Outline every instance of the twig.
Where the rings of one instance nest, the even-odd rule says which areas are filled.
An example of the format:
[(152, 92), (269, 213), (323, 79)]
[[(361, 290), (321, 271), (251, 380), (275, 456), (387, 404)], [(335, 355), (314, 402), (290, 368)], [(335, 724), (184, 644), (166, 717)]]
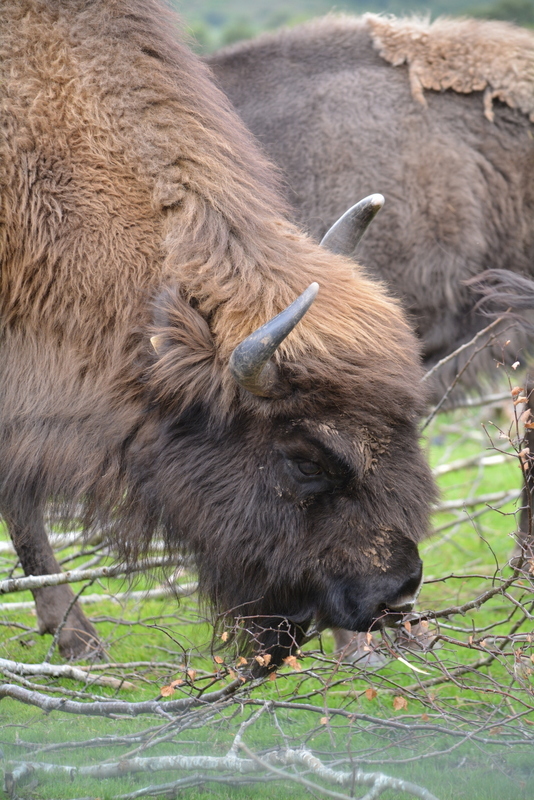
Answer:
[[(426, 373), (421, 380), (422, 383), (426, 382), (436, 372), (463, 352), (474, 345), (485, 335), (497, 327), (505, 318), (505, 316), (500, 316), (483, 329), (478, 332), (471, 340), (457, 348), (457, 349), (439, 361), (429, 370)], [(512, 310), (509, 308), (506, 313)]]
[(90, 570), (72, 570), (62, 573), (56, 573), (47, 575), (12, 578), (0, 582), (0, 595), (9, 593), (18, 592), (40, 588), (84, 581), (93, 581), (99, 578), (109, 578), (130, 575), (128, 574), (175, 565), (168, 559), (153, 559), (139, 564), (126, 566), (122, 565), (107, 566)]
[(127, 689), (131, 690), (136, 688), (134, 684), (130, 682), (108, 676), (99, 676), (91, 675), (91, 667), (80, 668), (70, 665), (53, 665), (48, 663), (34, 664), (23, 663), (1, 658), (0, 659), (0, 672), (7, 671), (12, 674), (26, 676), (42, 676), (58, 678), (65, 678), (82, 682), (87, 684), (89, 682), (93, 685), (107, 686), (116, 689)]
[(15, 684), (6, 684), (0, 685), (0, 700), (8, 696), (25, 704), (38, 707), (47, 712), (57, 711), (88, 716), (115, 716), (119, 715), (134, 716), (153, 713), (158, 714), (169, 714), (186, 711), (194, 706), (199, 706), (224, 700), (233, 695), (243, 684), (243, 680), (237, 679), (221, 689), (215, 692), (204, 694), (200, 697), (189, 697), (176, 700), (163, 702), (158, 700), (152, 701), (131, 702), (112, 700), (114, 701), (89, 702), (85, 703), (51, 698), (39, 692), (30, 692)]

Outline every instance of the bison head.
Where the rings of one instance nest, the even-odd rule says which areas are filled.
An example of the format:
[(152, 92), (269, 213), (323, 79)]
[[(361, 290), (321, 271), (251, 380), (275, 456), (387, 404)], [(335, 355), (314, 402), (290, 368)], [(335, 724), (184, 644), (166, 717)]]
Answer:
[[(151, 385), (164, 387), (156, 399), (158, 420), (149, 458), (170, 549), (184, 546), (196, 556), (201, 589), (220, 613), (236, 616), (262, 650), (272, 653), (271, 665), (279, 664), (315, 619), (319, 626), (365, 631), (390, 622), (413, 605), (423, 574), (416, 543), (427, 534), (429, 506), (434, 494), (432, 478), (418, 447), (417, 417), (422, 408), (415, 360), (400, 362), (387, 352), (381, 360), (366, 359), (358, 343), (337, 354), (326, 351), (301, 360), (274, 360), (284, 339), (311, 306), (319, 287), (314, 283), (292, 304), (234, 348), (225, 369), (217, 366), (216, 345), (208, 323), (175, 293), (158, 301), (158, 356)], [(175, 397), (169, 397), (168, 386), (174, 380)]]
[[(157, 303), (154, 345), (158, 356), (150, 378), (157, 421), (151, 448), (139, 473), (146, 475), (148, 458), (154, 475), (154, 515), (162, 515), (169, 548), (184, 547), (196, 556), (201, 590), (220, 614), (236, 617), (261, 650), (270, 652), (273, 667), (301, 640), (313, 619), (320, 626), (366, 631), (398, 620), (415, 602), (423, 573), (416, 543), (427, 534), (429, 508), (435, 493), (431, 474), (418, 446), (417, 420), (424, 407), (417, 345), (398, 307), (349, 260), (324, 253), (330, 272), (319, 293), (316, 281), (278, 314), (226, 351), (224, 346), (240, 319), (229, 300), (209, 313), (202, 313), (202, 302), (165, 289)], [(326, 243), (335, 252), (352, 250), (384, 200), (375, 194), (347, 212)]]

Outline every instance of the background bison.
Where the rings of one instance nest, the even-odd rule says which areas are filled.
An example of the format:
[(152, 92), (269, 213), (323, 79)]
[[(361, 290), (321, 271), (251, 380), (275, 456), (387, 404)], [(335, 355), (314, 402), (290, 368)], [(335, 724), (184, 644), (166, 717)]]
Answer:
[[(0, 147), (1, 228), (0, 506), (26, 573), (58, 571), (43, 527), (43, 510), (51, 501), (64, 521), (74, 517), (83, 503), (86, 527), (105, 525), (124, 556), (137, 559), (160, 531), (170, 551), (185, 549), (196, 557), (201, 589), (218, 611), (252, 617), (249, 628), (276, 663), (315, 617), (320, 623), (363, 631), (413, 603), (422, 575), (416, 542), (425, 535), (433, 485), (417, 443), (417, 420), (423, 406), (417, 346), (397, 304), (348, 260), (325, 251), (288, 224), (268, 166), (198, 60), (167, 34), (173, 23), (156, 2), (144, 0), (5, 0), (0, 7), (1, 94), (3, 137)], [(74, 599), (69, 588), (35, 590), (40, 629), (54, 631)], [(63, 654), (74, 657), (95, 644), (95, 631), (73, 605), (59, 641)]]
[[(218, 82), (267, 153), (283, 170), (286, 194), (298, 219), (318, 240), (351, 204), (374, 191), (386, 196), (385, 208), (357, 250), (364, 264), (400, 297), (422, 342), (425, 364), (430, 367), (487, 325), (487, 319), (474, 308), (481, 295), (465, 282), (487, 269), (506, 270), (532, 277), (534, 273), (534, 150), (532, 120), (534, 116), (534, 34), (506, 23), (468, 20), (438, 20), (432, 23), (367, 15), (363, 18), (329, 17), (242, 43), (212, 55), (208, 60)], [(477, 356), (478, 376), (472, 370), (464, 375), (469, 385), (494, 369), (493, 357), (503, 358), (501, 341), (494, 350)], [(440, 371), (441, 386), (447, 386), (464, 361), (473, 354), (467, 351)], [(520, 353), (524, 340), (520, 335), (504, 352), (513, 362)], [(511, 274), (493, 273), (493, 280), (502, 287), (517, 288)], [(513, 299), (496, 290), (504, 310)]]

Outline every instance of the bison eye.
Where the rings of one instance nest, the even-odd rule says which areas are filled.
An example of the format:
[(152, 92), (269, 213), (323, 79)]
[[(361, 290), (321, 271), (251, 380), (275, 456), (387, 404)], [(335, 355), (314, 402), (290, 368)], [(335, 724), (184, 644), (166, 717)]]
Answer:
[(320, 475), (324, 472), (320, 465), (314, 462), (310, 461), (298, 461), (297, 464), (299, 471), (304, 475), (308, 477), (315, 477)]

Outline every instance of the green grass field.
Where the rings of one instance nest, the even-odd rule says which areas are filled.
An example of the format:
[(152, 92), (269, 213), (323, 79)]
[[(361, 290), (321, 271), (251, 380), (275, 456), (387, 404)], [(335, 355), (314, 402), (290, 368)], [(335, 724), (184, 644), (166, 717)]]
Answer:
[[(247, 668), (242, 657), (219, 630), (216, 641), (194, 594), (184, 598), (127, 595), (156, 587), (158, 578), (114, 579), (92, 583), (83, 594), (103, 597), (84, 606), (103, 639), (108, 663), (93, 665), (86, 682), (57, 677), (17, 676), (5, 667), (3, 681), (55, 699), (91, 702), (101, 699), (119, 699), (133, 703), (161, 698), (159, 713), (134, 717), (121, 713), (109, 718), (50, 711), (5, 696), (0, 703), (0, 743), (4, 754), (5, 794), (12, 798), (109, 798), (141, 796), (200, 798), (242, 798), (328, 796), (363, 797), (364, 787), (333, 784), (316, 772), (277, 763), (284, 773), (240, 774), (220, 765), (169, 769), (142, 761), (139, 772), (130, 772), (134, 759), (205, 756), (225, 757), (239, 732), (247, 750), (233, 748), (241, 760), (253, 757), (269, 761), (274, 750), (309, 751), (336, 772), (377, 771), (419, 784), (441, 800), (524, 800), (534, 798), (533, 596), (528, 568), (505, 590), (463, 613), (440, 617), (439, 612), (473, 602), (514, 575), (508, 563), (514, 544), (516, 499), (502, 504), (519, 486), (521, 474), (518, 457), (507, 456), (509, 420), (499, 409), (459, 410), (435, 420), (427, 431), (427, 449), (441, 488), (440, 507), (433, 519), (435, 534), (421, 548), (425, 566), (425, 584), (419, 600), (419, 611), (438, 612), (438, 620), (429, 619), (429, 635), (439, 639), (428, 652), (399, 644), (391, 631), (379, 646), (388, 663), (376, 670), (338, 661), (333, 655), (333, 638), (329, 630), (306, 644), (301, 656), (264, 683), (243, 686), (236, 695), (216, 705), (204, 704), (180, 713), (165, 714), (165, 704), (222, 688)], [(40, 665), (50, 648), (51, 637), (36, 634), (33, 607), (6, 607), (6, 603), (30, 603), (30, 592), (3, 595), (0, 613), (0, 658)], [(72, 545), (60, 552), (66, 569), (111, 563), (109, 557)], [(1, 578), (19, 574), (4, 531), (0, 553)], [(116, 763), (119, 776), (108, 778), (81, 774), (84, 768)], [(27, 768), (18, 776), (21, 762), (73, 767), (62, 774)], [(121, 688), (93, 684), (100, 675), (124, 682)], [(391, 789), (379, 795), (386, 800), (410, 795)], [(185, 572), (177, 577), (178, 584), (189, 583), (195, 578)], [(299, 777), (310, 781), (315, 789), (293, 782)], [(56, 651), (49, 662), (63, 664)], [(255, 713), (258, 718), (241, 728)]]

